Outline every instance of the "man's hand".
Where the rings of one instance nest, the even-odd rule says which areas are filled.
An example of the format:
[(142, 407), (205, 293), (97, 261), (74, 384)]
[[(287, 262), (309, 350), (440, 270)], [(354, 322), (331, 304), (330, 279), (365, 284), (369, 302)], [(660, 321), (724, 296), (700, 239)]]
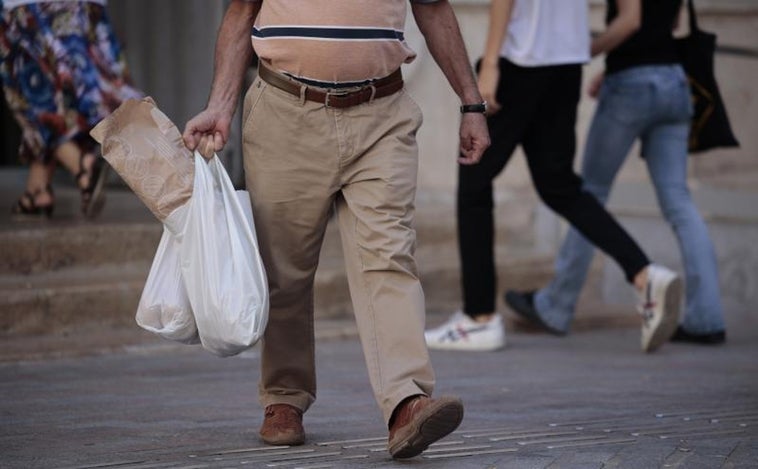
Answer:
[(188, 121), (183, 132), (183, 139), (187, 148), (193, 151), (197, 149), (204, 158), (209, 159), (213, 157), (214, 153), (222, 150), (229, 136), (230, 126), (231, 119), (224, 113), (217, 111), (206, 109)]
[[(416, 2), (411, 3), (413, 13), (419, 28), (425, 38), (429, 50), (435, 60), (440, 67), (462, 103), (477, 103), (483, 101), (471, 68), (455, 15), (449, 1), (443, 1), (426, 3)], [(478, 163), (485, 149), (491, 145), (486, 120), (484, 114), (464, 113), (460, 124), (460, 152), (459, 163), (467, 165)]]
[(250, 30), (260, 9), (260, 2), (252, 2), (237, 0), (230, 2), (220, 27), (215, 49), (214, 76), (207, 108), (187, 122), (183, 135), (184, 144), (191, 150), (197, 150), (206, 158), (211, 159), (214, 152), (220, 151), (228, 140), (231, 122), (236, 108), (240, 90), (244, 80), (245, 70), (249, 66), (253, 53), (250, 37)]
[(463, 113), (460, 128), (460, 155), (458, 162), (464, 165), (472, 165), (479, 162), (484, 152), (490, 145), (490, 138), (485, 116), (477, 113)]

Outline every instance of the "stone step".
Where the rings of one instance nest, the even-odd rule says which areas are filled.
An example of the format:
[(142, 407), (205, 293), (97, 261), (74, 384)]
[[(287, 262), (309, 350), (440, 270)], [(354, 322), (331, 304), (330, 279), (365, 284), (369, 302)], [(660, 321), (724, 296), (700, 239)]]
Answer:
[[(72, 187), (64, 186), (56, 189), (56, 202), (55, 211), (51, 220), (13, 220), (5, 210), (0, 211), (0, 276), (31, 275), (48, 272), (63, 271), (70, 268), (97, 267), (151, 259), (154, 254), (162, 229), (160, 224), (134, 194), (124, 189), (108, 190), (105, 210), (96, 221), (85, 221), (78, 213), (79, 196), (78, 191)], [(0, 196), (10, 201), (21, 192), (22, 188), (12, 186), (0, 190)], [(9, 182), (6, 175), (0, 181)]]
[(154, 255), (163, 228), (158, 222), (140, 222), (136, 223), (73, 224), (48, 224), (40, 226), (0, 231), (0, 245), (4, 246), (0, 254), (0, 276), (20, 276), (43, 275), (50, 272), (60, 272), (69, 269), (93, 268), (139, 261), (149, 262)]
[[(8, 213), (0, 210), (0, 275), (29, 275), (72, 268), (94, 267), (138, 261), (151, 262), (162, 231), (161, 225), (129, 189), (109, 189), (107, 204), (104, 211), (97, 221), (84, 221), (78, 215), (78, 191), (65, 187), (56, 191), (56, 210), (52, 220), (31, 222), (10, 220)], [(416, 228), (419, 245), (442, 244), (456, 250), (455, 206), (452, 194), (420, 194), (417, 201)], [(498, 243), (532, 243), (533, 207), (523, 201), (514, 199), (502, 201), (502, 210), (508, 217), (497, 217)], [(0, 198), (11, 198), (22, 189), (0, 189)], [(330, 225), (331, 236), (338, 238), (337, 229)]]
[(134, 323), (134, 313), (150, 266), (140, 262), (133, 262), (119, 265), (84, 268), (71, 268), (56, 272), (49, 272), (26, 276), (6, 276), (0, 279), (0, 336), (59, 333), (64, 334), (83, 325), (110, 326), (122, 326)]
[[(84, 325), (125, 326), (134, 324), (134, 315), (150, 265), (149, 261), (140, 260), (107, 265), (74, 267), (26, 275), (0, 276), (0, 335), (18, 335), (64, 333)], [(338, 238), (329, 233), (324, 244), (321, 264), (316, 274), (315, 297), (316, 319), (332, 319), (352, 316), (352, 308)], [(446, 253), (436, 246), (427, 246), (418, 250), (420, 273), (425, 290), (428, 310), (451, 311), (460, 306), (460, 293), (457, 252)], [(541, 284), (549, 277), (551, 260), (542, 256), (529, 255), (528, 251), (510, 252), (502, 247), (498, 253), (501, 283), (514, 288), (530, 288)]]
[[(65, 334), (83, 328), (134, 326), (134, 315), (163, 227), (131, 192), (125, 189), (110, 188), (105, 211), (96, 222), (83, 221), (77, 214), (78, 192), (73, 188), (64, 186), (56, 191), (56, 212), (51, 220), (40, 222), (15, 222), (8, 219), (7, 212), (0, 212), (0, 335), (8, 337), (35, 334)], [(459, 265), (455, 228), (455, 206), (452, 194), (418, 194), (416, 224), (420, 272), (429, 310), (448, 312), (460, 307)], [(498, 202), (508, 217), (498, 217), (498, 262), (501, 284), (522, 288), (539, 284), (548, 276), (550, 261), (534, 251), (532, 238), (533, 206), (518, 199), (507, 199)], [(328, 226), (316, 279), (315, 304), (316, 317), (322, 320), (346, 318), (353, 315), (344, 270), (342, 252), (337, 224), (332, 221)], [(0, 190), (3, 196), (12, 197), (20, 190), (10, 184)]]

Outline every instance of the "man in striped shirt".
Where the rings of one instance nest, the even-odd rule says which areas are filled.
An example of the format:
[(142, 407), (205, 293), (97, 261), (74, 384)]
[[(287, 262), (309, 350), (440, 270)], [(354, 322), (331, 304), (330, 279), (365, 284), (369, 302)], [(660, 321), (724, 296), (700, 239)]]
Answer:
[[(183, 136), (188, 147), (206, 154), (221, 150), (226, 141), (245, 72), (254, 51), (259, 57), (259, 75), (246, 94), (243, 113), (243, 146), (246, 181), (256, 218), (256, 230), (270, 288), (270, 316), (263, 342), (259, 397), (266, 411), (260, 433), (264, 442), (276, 445), (300, 445), (306, 440), (301, 417), (316, 397), (313, 327), (313, 282), (322, 240), (332, 206), (336, 207), (346, 262), (346, 270), (362, 345), (374, 393), (389, 429), (388, 450), (394, 458), (413, 457), (458, 427), (463, 415), (462, 401), (454, 397), (431, 398), (435, 379), (424, 340), (424, 301), (414, 257), (415, 233), (412, 227), (417, 169), (416, 133), (422, 121), (421, 111), (404, 90), (400, 66), (416, 57), (403, 38), (408, 0), (234, 0), (228, 8), (217, 39), (214, 80), (206, 109), (188, 122)], [(462, 102), (460, 133), (460, 164), (476, 164), (490, 143), (482, 103), (453, 11), (447, 0), (410, 0), (411, 10), (432, 54)]]

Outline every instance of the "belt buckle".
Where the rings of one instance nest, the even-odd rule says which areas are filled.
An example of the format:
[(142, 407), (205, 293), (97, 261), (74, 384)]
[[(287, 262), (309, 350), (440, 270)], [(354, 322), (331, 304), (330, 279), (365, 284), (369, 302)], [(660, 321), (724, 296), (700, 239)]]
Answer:
[(331, 108), (329, 101), (331, 96), (339, 97), (343, 97), (347, 96), (352, 93), (342, 90), (331, 91), (331, 90), (326, 92), (325, 100), (324, 103), (326, 108)]
[(371, 92), (368, 102), (373, 102), (377, 91), (377, 87), (371, 84), (357, 90), (351, 91), (344, 91), (338, 90), (333, 92), (329, 90), (326, 94), (324, 103), (326, 108), (332, 107), (329, 103), (330, 96), (344, 97), (360, 93), (367, 89), (369, 89)]

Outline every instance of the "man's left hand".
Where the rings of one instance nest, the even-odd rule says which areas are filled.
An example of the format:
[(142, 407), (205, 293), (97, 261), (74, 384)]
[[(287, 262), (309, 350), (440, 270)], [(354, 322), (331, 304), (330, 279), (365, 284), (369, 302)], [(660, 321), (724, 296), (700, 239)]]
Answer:
[(490, 138), (485, 116), (477, 113), (463, 113), (460, 128), (460, 156), (458, 159), (459, 164), (468, 165), (478, 164), (484, 152), (490, 145)]

